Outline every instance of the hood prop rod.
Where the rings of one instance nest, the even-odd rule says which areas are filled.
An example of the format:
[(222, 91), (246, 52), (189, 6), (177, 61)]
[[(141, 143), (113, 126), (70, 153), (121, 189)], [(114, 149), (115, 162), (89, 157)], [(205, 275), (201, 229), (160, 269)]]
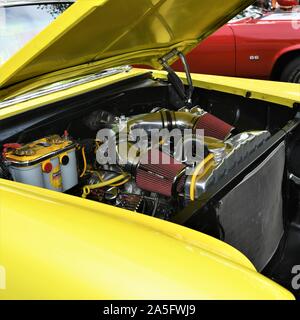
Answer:
[[(184, 100), (187, 105), (187, 107), (191, 107), (192, 105), (192, 97), (194, 89), (192, 78), (190, 72), (190, 71), (186, 58), (183, 53), (179, 51), (176, 49), (174, 49), (166, 55), (159, 59), (159, 62), (168, 73), (168, 78), (171, 83), (172, 83), (180, 97)], [(176, 73), (170, 66), (168, 62), (171, 59), (175, 57), (175, 56), (179, 57), (183, 65), (187, 79), (188, 87), (187, 91), (186, 91), (183, 83)]]

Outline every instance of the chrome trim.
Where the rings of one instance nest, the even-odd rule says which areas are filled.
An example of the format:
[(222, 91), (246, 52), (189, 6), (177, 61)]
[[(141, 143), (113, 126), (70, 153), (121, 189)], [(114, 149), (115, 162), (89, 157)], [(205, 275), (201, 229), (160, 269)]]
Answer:
[(294, 175), (295, 174), (290, 174), (289, 177), (289, 179), (295, 183), (295, 184), (300, 185), (300, 178)]
[(25, 102), (25, 101), (37, 98), (53, 93), (65, 90), (83, 84), (104, 78), (121, 73), (125, 72), (129, 72), (133, 67), (126, 65), (128, 66), (123, 66), (104, 70), (98, 73), (91, 74), (84, 76), (71, 79), (65, 80), (48, 85), (41, 88), (18, 96), (7, 100), (3, 100), (0, 104), (0, 109), (8, 107), (15, 104)]

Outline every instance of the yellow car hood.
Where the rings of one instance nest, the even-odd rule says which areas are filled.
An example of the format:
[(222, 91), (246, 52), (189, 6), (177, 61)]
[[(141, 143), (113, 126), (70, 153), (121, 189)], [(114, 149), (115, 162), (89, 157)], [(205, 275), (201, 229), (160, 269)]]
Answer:
[(2, 89), (32, 78), (37, 81), (39, 76), (64, 69), (60, 74), (62, 78), (66, 77), (66, 69), (79, 66), (85, 67), (95, 63), (102, 69), (125, 64), (140, 63), (160, 67), (157, 60), (175, 48), (187, 53), (202, 40), (250, 4), (254, 0), (217, 0), (211, 1), (189, 0), (78, 0), (51, 24), (10, 59), (0, 67), (0, 98)]

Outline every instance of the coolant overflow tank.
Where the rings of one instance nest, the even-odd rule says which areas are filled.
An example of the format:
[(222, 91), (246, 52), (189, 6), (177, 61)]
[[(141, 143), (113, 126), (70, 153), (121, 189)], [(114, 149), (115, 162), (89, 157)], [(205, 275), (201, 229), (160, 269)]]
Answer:
[(14, 150), (7, 151), (4, 154), (10, 173), (15, 181), (56, 191), (62, 192), (70, 189), (78, 184), (78, 179), (76, 153), (76, 144), (72, 141), (66, 138), (62, 138), (58, 135), (54, 135), (52, 136), (46, 137), (24, 145)]

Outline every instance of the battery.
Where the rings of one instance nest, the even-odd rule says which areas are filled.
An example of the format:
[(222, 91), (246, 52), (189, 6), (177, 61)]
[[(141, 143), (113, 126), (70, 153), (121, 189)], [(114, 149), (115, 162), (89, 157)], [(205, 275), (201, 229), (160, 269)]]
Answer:
[(14, 180), (18, 182), (61, 192), (68, 190), (78, 184), (78, 178), (76, 152), (76, 143), (66, 137), (62, 138), (58, 135), (52, 135), (21, 146), (12, 150), (5, 152), (4, 156), (10, 172)]

